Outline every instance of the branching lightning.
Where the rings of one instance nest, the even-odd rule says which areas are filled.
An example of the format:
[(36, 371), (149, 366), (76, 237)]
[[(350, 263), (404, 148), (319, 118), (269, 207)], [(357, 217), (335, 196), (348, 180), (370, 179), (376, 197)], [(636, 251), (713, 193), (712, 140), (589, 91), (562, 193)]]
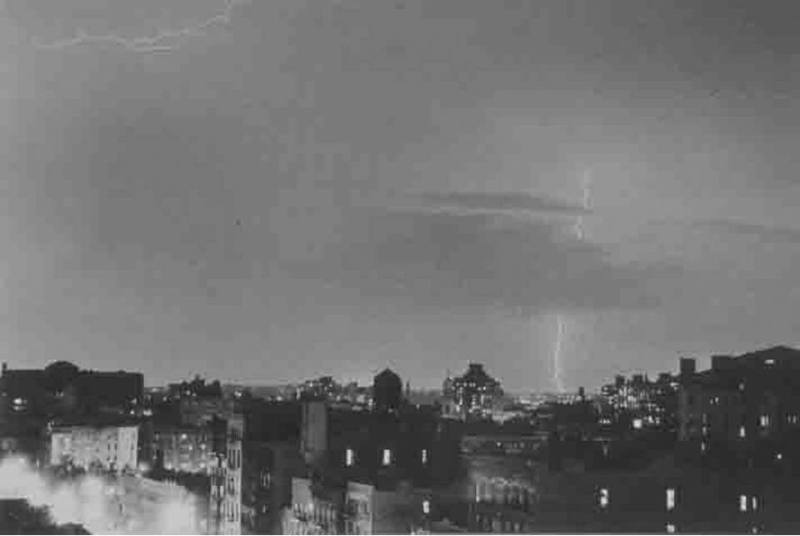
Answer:
[[(566, 329), (566, 322), (562, 314), (556, 314), (556, 336), (553, 353), (553, 379), (557, 392), (563, 392), (564, 388), (561, 363), (562, 359), (562, 350)], [(591, 175), (589, 171), (586, 171), (582, 183), (582, 208), (586, 211), (590, 210), (591, 196)], [(584, 213), (579, 213), (573, 226), (573, 231), (575, 235), (579, 240), (583, 240), (584, 236)]]
[(230, 25), (234, 8), (240, 4), (247, 3), (251, 0), (226, 0), (225, 7), (222, 12), (201, 22), (185, 27), (158, 31), (155, 35), (140, 37), (126, 37), (116, 34), (90, 34), (80, 28), (74, 37), (46, 43), (42, 43), (37, 39), (33, 41), (36, 48), (47, 50), (61, 50), (72, 47), (95, 44), (102, 44), (120, 46), (132, 52), (146, 53), (170, 52), (178, 49), (184, 40), (192, 36), (202, 35), (215, 25)]

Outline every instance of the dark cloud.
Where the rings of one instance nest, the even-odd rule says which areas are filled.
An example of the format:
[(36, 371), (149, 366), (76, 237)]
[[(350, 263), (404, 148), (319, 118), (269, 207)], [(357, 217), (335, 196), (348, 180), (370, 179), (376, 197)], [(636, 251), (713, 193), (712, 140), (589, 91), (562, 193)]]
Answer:
[(372, 209), (354, 211), (341, 228), (338, 240), (328, 245), (316, 260), (291, 265), (295, 277), (320, 278), (355, 291), (362, 297), (383, 298), (393, 303), (421, 308), (455, 309), (492, 308), (532, 313), (558, 309), (631, 309), (656, 306), (660, 299), (648, 289), (652, 278), (669, 277), (669, 268), (615, 263), (601, 247), (576, 240), (559, 232), (558, 227), (544, 222), (521, 221), (506, 217), (483, 214), (460, 214), (406, 210)]
[(441, 208), (450, 209), (463, 209), (482, 212), (510, 212), (547, 213), (580, 214), (589, 212), (582, 207), (555, 199), (541, 196), (535, 196), (522, 192), (427, 192), (418, 196), (422, 202)]
[(787, 243), (800, 244), (800, 229), (744, 222), (734, 220), (717, 219), (703, 221), (696, 223), (697, 227), (717, 230), (731, 234), (752, 236), (765, 243)]

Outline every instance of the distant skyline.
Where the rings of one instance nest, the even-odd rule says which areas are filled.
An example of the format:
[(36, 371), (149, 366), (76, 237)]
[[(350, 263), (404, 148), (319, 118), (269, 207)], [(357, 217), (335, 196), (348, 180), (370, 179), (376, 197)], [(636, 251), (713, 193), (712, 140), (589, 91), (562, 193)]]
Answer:
[[(64, 359), (86, 368), (141, 370), (150, 384), (202, 375), (222, 380), (280, 383), (324, 375), (365, 381), (387, 365), (415, 386), (438, 387), (445, 375), (480, 361), (512, 391), (553, 390), (558, 375), (553, 365), (558, 317), (565, 322), (560, 375), (566, 390), (602, 384), (617, 373), (675, 371), (679, 355), (701, 357), (800, 343), (800, 152), (800, 35), (795, 28), (800, 5), (789, 0), (544, 0), (540, 1), (424, 0), (249, 1), (189, 0), (7, 0), (0, 5), (0, 240), (1, 360), (21, 369)], [(584, 204), (586, 173), (592, 176), (590, 209)]]

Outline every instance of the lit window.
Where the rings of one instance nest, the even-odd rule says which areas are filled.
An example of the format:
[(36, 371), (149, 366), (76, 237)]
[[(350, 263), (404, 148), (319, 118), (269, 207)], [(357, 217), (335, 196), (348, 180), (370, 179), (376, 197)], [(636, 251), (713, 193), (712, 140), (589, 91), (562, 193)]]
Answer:
[(424, 514), (426, 514), (426, 515), (430, 513), (430, 502), (427, 500), (423, 500), (422, 505), (422, 509)]
[(765, 360), (765, 365), (770, 366), (774, 365), (775, 364), (775, 360), (773, 359), (769, 359)]
[(760, 424), (761, 427), (765, 428), (769, 426), (770, 422), (770, 420), (769, 415), (761, 415), (759, 420)]
[(778, 461), (782, 460), (782, 453), (778, 452), (780, 453), (776, 453), (776, 456), (775, 456)]
[(382, 462), (384, 466), (387, 466), (391, 464), (391, 450), (389, 449), (383, 449), (382, 456)]
[(703, 453), (707, 450), (707, 446), (706, 442), (701, 442), (700, 447), (701, 453)]
[(353, 449), (347, 447), (346, 451), (345, 462), (347, 467), (353, 466), (354, 462), (354, 453)]
[(670, 534), (672, 534), (676, 532), (676, 528), (674, 524), (669, 523), (669, 524), (666, 525), (666, 532)]
[(428, 454), (427, 449), (422, 449), (421, 454), (421, 462), (424, 464), (426, 464), (428, 460)]
[(632, 423), (634, 429), (641, 429), (643, 425), (643, 423), (642, 419), (638, 418), (636, 419), (634, 419)]
[(758, 500), (756, 496), (752, 496), (751, 499), (752, 510), (754, 511), (758, 509)]
[(740, 512), (746, 512), (747, 510), (747, 496), (745, 495), (740, 495), (739, 498), (739, 508)]
[(675, 508), (675, 502), (676, 494), (674, 488), (667, 488), (666, 493), (666, 507), (669, 512)]
[(741, 425), (739, 429), (739, 437), (741, 438), (745, 438), (746, 436), (746, 429), (744, 425)]
[(601, 488), (599, 494), (599, 506), (602, 508), (607, 508), (607, 507), (609, 503), (609, 490), (606, 488)]

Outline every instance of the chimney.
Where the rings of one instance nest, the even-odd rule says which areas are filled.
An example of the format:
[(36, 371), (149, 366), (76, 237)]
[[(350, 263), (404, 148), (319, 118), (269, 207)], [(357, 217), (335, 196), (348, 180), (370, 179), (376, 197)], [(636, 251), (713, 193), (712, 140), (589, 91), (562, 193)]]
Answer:
[(680, 358), (679, 365), (680, 375), (681, 379), (684, 379), (696, 372), (696, 360), (693, 358)]

